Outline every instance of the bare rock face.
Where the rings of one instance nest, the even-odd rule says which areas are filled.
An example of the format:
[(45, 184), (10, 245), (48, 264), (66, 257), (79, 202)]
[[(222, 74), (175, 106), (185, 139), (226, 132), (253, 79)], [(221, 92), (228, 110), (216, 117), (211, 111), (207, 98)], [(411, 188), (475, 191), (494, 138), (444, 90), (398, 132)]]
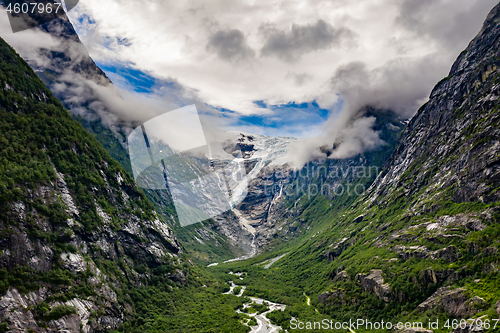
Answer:
[(186, 276), (182, 270), (178, 269), (176, 269), (174, 273), (168, 273), (167, 276), (174, 281), (179, 283), (183, 285), (187, 285), (187, 281)]
[(458, 258), (458, 249), (454, 246), (452, 245), (447, 247), (430, 253), (430, 257), (435, 260), (438, 259), (443, 259), (449, 262), (453, 262), (457, 260)]
[(10, 289), (0, 300), (0, 314), (2, 314), (2, 322), (6, 322), (10, 323), (10, 329), (16, 332), (23, 332), (24, 329), (34, 329), (38, 328), (38, 325), (34, 318), (32, 313), (26, 310), (30, 303), (28, 298), (22, 295), (15, 289)]
[(255, 145), (251, 143), (254, 141), (254, 137), (250, 135), (239, 134), (241, 135), (238, 138), (238, 142), (235, 151), (232, 152), (233, 156), (237, 156), (242, 155), (243, 158), (247, 159), (252, 157), (255, 152)]
[(392, 292), (389, 284), (385, 283), (382, 274), (382, 270), (371, 270), (369, 274), (357, 274), (356, 278), (360, 283), (365, 292), (378, 295), (377, 296), (386, 302), (390, 301), (392, 296)]
[(425, 301), (417, 307), (420, 311), (424, 311), (437, 308), (444, 310), (448, 313), (460, 318), (468, 318), (481, 311), (481, 309), (487, 307), (488, 305), (486, 301), (478, 296), (470, 297), (466, 289), (460, 288), (453, 289), (450, 287), (443, 287), (439, 289)]
[(496, 247), (488, 247), (484, 249), (483, 250), (481, 254), (483, 257), (487, 257), (495, 255), (498, 253), (498, 248)]
[[(10, 332), (16, 333), (24, 332), (27, 330), (31, 330), (35, 332), (82, 332), (87, 333), (92, 331), (90, 320), (91, 312), (99, 309), (92, 301), (75, 298), (64, 303), (58, 302), (53, 302), (50, 304), (51, 308), (62, 305), (71, 306), (76, 310), (76, 314), (67, 315), (56, 320), (52, 320), (47, 323), (48, 328), (44, 329), (40, 327), (31, 308), (36, 306), (42, 300), (47, 297), (47, 288), (41, 288), (40, 290), (27, 294), (22, 294), (16, 289), (9, 289), (5, 295), (0, 300), (0, 312), (3, 322), (9, 323)], [(102, 329), (108, 329), (112, 327), (117, 327), (121, 322), (120, 318), (114, 319), (114, 325), (101, 326)]]
[(68, 253), (65, 253), (61, 254), (61, 259), (64, 263), (64, 267), (75, 273), (85, 271), (87, 268), (87, 264), (84, 258), (79, 254)]
[(324, 257), (331, 261), (335, 260), (336, 258), (340, 256), (342, 252), (346, 250), (348, 247), (352, 246), (356, 239), (354, 238), (350, 240), (349, 242), (347, 237), (345, 237), (338, 242), (334, 244), (331, 244), (326, 252), (325, 251)]
[[(80, 332), (89, 333), (118, 328), (125, 318), (125, 310), (118, 302), (116, 294), (112, 289), (113, 279), (103, 274), (95, 265), (90, 249), (99, 249), (99, 254), (111, 259), (121, 258), (127, 260), (133, 259), (155, 266), (163, 264), (175, 264), (179, 259), (178, 255), (182, 252), (176, 239), (169, 227), (158, 219), (152, 221), (142, 220), (134, 215), (121, 214), (126, 222), (120, 231), (113, 231), (106, 223), (89, 232), (84, 230), (79, 222), (77, 214), (72, 214), (73, 219), (69, 219), (65, 225), (68, 243), (73, 245), (82, 252), (64, 252), (55, 258), (53, 246), (45, 240), (28, 236), (28, 226), (22, 221), (28, 209), (14, 203), (9, 217), (18, 221), (11, 238), (6, 240), (0, 240), (3, 249), (0, 259), (0, 268), (14, 268), (18, 265), (27, 265), (35, 271), (49, 271), (58, 260), (66, 270), (74, 274), (84, 273), (89, 270), (92, 274), (88, 279), (88, 283), (94, 287), (99, 298), (90, 297), (86, 299), (76, 297), (65, 302), (48, 302), (50, 309), (62, 305), (76, 308), (76, 313), (42, 324), (33, 309), (55, 293), (44, 286), (35, 292), (21, 293), (15, 288), (9, 289), (5, 295), (0, 295), (0, 321), (8, 324), (11, 332), (25, 332), (29, 329), (35, 332)], [(65, 187), (60, 190), (61, 179), (45, 191), (33, 191), (32, 200), (41, 200), (49, 203), (54, 198), (65, 196), (66, 211), (71, 214), (76, 207), (71, 195)], [(56, 232), (57, 229), (39, 216), (30, 221), (47, 232)], [(174, 273), (169, 276), (173, 281), (183, 285), (187, 284), (186, 274), (177, 268)], [(137, 273), (125, 272), (133, 279), (138, 277)], [(91, 312), (103, 314), (96, 318), (91, 318)], [(116, 189), (109, 188), (111, 196)], [(49, 328), (42, 328), (45, 324)], [(117, 205), (116, 209), (122, 208)]]
[(336, 282), (349, 280), (349, 277), (346, 271), (342, 271), (337, 274), (336, 275), (333, 280), (334, 284)]
[(409, 258), (414, 258), (425, 259), (429, 257), (429, 253), (428, 249), (424, 246), (402, 246), (398, 245), (393, 249), (398, 253), (401, 260), (405, 261), (411, 259)]
[[(319, 302), (320, 302), (324, 304), (329, 304), (340, 303), (341, 305), (345, 305), (346, 303), (346, 295), (345, 295), (343, 290), (339, 289), (336, 290), (326, 291), (320, 294), (318, 297)], [(351, 302), (356, 300), (350, 300)]]
[(418, 278), (418, 283), (422, 284), (425, 286), (432, 284), (437, 284), (447, 282), (456, 281), (460, 279), (460, 275), (456, 271), (449, 269), (440, 271), (436, 271), (430, 267), (425, 270), (420, 271)]

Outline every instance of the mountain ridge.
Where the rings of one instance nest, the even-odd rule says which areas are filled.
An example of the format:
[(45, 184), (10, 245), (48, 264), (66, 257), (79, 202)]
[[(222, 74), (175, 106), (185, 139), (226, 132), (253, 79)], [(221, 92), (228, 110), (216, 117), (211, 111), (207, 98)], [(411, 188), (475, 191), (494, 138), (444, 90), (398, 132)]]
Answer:
[(0, 187), (0, 332), (53, 332), (57, 331), (93, 333), (114, 331), (139, 332), (151, 329), (152, 322), (160, 332), (191, 332), (212, 330), (243, 333), (247, 331), (241, 321), (245, 316), (235, 316), (234, 309), (243, 306), (244, 299), (224, 296), (222, 287), (218, 280), (195, 265), (179, 243), (173, 231), (120, 164), (111, 158), (107, 152), (63, 107), (28, 65), (13, 49), (0, 39)]

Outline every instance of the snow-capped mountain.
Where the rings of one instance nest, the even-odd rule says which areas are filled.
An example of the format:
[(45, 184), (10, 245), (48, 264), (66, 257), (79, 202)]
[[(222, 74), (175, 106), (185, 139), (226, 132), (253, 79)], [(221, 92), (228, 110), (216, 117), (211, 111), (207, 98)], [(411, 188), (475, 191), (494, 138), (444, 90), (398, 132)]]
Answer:
[(233, 191), (233, 201), (240, 203), (247, 194), (247, 189), (250, 182), (257, 177), (262, 170), (268, 165), (284, 164), (281, 158), (288, 152), (290, 144), (297, 141), (297, 138), (289, 137), (273, 137), (240, 133), (235, 141), (226, 141), (224, 145), (224, 150), (236, 157), (234, 161), (245, 164), (246, 176), (236, 187)]

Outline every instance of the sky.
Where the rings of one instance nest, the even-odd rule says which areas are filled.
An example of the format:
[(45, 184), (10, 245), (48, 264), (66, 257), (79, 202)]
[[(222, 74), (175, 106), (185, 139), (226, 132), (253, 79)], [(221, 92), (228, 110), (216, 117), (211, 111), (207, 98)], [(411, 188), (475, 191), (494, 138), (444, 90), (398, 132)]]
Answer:
[[(320, 146), (331, 146), (339, 136), (343, 141), (332, 154), (332, 158), (345, 158), (384, 144), (373, 129), (374, 119), (353, 119), (359, 109), (366, 105), (392, 110), (403, 119), (410, 119), (427, 99), (434, 85), (447, 75), (455, 59), (479, 31), (488, 13), (499, 0), (267, 0), (187, 0), (181, 1), (159, 0), (134, 1), (128, 0), (81, 0), (68, 14), (89, 54), (111, 79), (120, 92), (120, 99), (113, 89), (96, 88), (109, 109), (115, 110), (116, 118), (138, 122), (145, 121), (159, 114), (194, 103), (207, 116), (207, 121), (227, 130), (275, 136), (292, 136), (302, 138), (296, 147), (292, 147), (294, 163), (298, 166), (321, 155)], [(0, 18), (2, 36), (18, 50), (37, 58), (36, 48), (58, 49), (54, 40), (34, 30), (9, 35), (6, 16)]]
[[(337, 0), (304, 0), (268, 1), (246, 0), (175, 1), (83, 0), (68, 14), (91, 56), (109, 73), (121, 68), (167, 82), (171, 80), (195, 92), (199, 100), (216, 109), (234, 112), (233, 125), (272, 135), (315, 136), (331, 116), (337, 116), (341, 100), (347, 102), (341, 106), (353, 109), (368, 104), (391, 108), (406, 118), (411, 117), (428, 96), (434, 85), (447, 74), (454, 60), (478, 32), (488, 12), (499, 2), (490, 0), (363, 0), (359, 1)], [(296, 107), (305, 104), (309, 107)]]

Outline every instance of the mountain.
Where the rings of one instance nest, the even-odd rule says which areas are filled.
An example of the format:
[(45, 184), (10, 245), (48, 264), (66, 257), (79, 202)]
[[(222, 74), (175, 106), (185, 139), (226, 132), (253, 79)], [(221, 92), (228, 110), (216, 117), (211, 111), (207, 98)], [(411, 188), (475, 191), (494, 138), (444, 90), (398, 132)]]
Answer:
[[(125, 289), (122, 283), (140, 283), (143, 275), (134, 270), (141, 265), (173, 269), (172, 279), (185, 283), (179, 260), (182, 251), (175, 237), (128, 175), (67, 113), (23, 60), (2, 40), (0, 49), (2, 89), (0, 93), (2, 155), (1, 172), (1, 249), (0, 263), (2, 280), (0, 318), (12, 328), (37, 330), (44, 325), (71, 330), (82, 325), (83, 331), (100, 330), (106, 327), (117, 328), (122, 322), (127, 309), (118, 301)], [(103, 314), (96, 319), (95, 312)]]
[[(264, 144), (259, 136), (254, 136), (251, 144), (244, 141), (248, 164), (257, 166), (249, 168), (248, 194), (236, 208), (237, 215), (251, 227), (255, 236), (255, 247), (260, 252), (310, 236), (324, 226), (313, 218), (316, 214), (330, 214), (351, 204), (355, 198), (365, 191), (378, 174), (382, 165), (393, 150), (401, 132), (406, 124), (391, 111), (366, 107), (361, 109), (351, 121), (366, 117), (375, 117), (375, 123), (373, 127), (385, 144), (375, 150), (363, 153), (347, 159), (328, 159), (334, 147), (323, 147), (324, 158), (310, 162), (300, 169), (296, 169), (287, 163), (283, 163), (284, 147), (280, 149), (282, 142), (286, 142), (287, 150), (298, 139), (283, 141), (284, 137), (266, 139), (279, 144)], [(272, 160), (264, 159), (264, 164), (259, 156), (264, 149), (260, 148), (248, 148), (252, 146), (278, 147), (270, 150), (277, 156)], [(262, 155), (269, 156), (271, 152), (267, 151)]]
[[(106, 74), (97, 66), (89, 55), (66, 15), (62, 15), (58, 18), (41, 26), (40, 30), (48, 34), (60, 44), (53, 50), (37, 49), (38, 57), (44, 60), (28, 60), (29, 64), (52, 92), (72, 114), (74, 118), (105, 147), (109, 154), (121, 164), (129, 174), (133, 174), (128, 153), (127, 134), (137, 125), (121, 119), (109, 109), (107, 103), (99, 93), (100, 89), (105, 88), (115, 92), (118, 98), (120, 98)], [(252, 251), (252, 245), (251, 236), (240, 227), (237, 216), (229, 212), (214, 219), (208, 220), (197, 226), (181, 227), (176, 217), (176, 213), (170, 192), (166, 190), (151, 190), (145, 189), (144, 193), (167, 222), (171, 226), (188, 253), (196, 260), (204, 262), (211, 262), (222, 259), (230, 259)]]
[[(376, 322), (391, 320), (394, 325), (398, 322), (422, 323), (422, 326), (399, 332), (493, 332), (493, 325), (488, 326), (468, 319), (480, 317), (483, 323), (494, 323), (500, 316), (499, 264), (500, 228), (500, 177), (500, 3), (491, 11), (479, 33), (454, 63), (448, 76), (435, 86), (427, 103), (421, 107), (403, 132), (395, 150), (385, 163), (382, 171), (367, 191), (349, 205), (328, 216), (322, 211), (312, 211), (309, 218), (327, 226), (307, 239), (285, 250), (259, 256), (245, 263), (236, 263), (210, 268), (224, 272), (238, 270), (247, 274), (249, 292), (289, 304), (283, 313), (273, 316), (274, 323), (288, 329), (292, 318), (303, 321), (326, 318), (341, 322), (359, 318)], [(259, 265), (273, 258), (273, 269)], [(437, 328), (427, 326), (437, 320), (441, 323)], [(361, 325), (353, 330), (371, 330)], [(306, 296), (310, 297), (310, 307), (306, 306)], [(462, 328), (452, 324), (462, 321)]]
[(212, 329), (229, 332), (247, 332), (239, 316), (234, 314), (234, 308), (242, 306), (243, 300), (222, 295), (222, 287), (217, 280), (200, 271), (185, 254), (172, 230), (128, 174), (82, 126), (74, 120), (31, 69), (13, 49), (0, 39), (0, 209), (0, 332), (105, 332), (118, 329), (127, 332), (140, 332), (146, 329), (164, 332), (197, 332)]
[[(267, 247), (273, 247), (305, 234), (307, 230), (312, 231), (310, 223), (300, 216), (306, 209), (313, 210), (313, 206), (325, 206), (321, 201), (324, 196), (310, 196), (300, 192), (305, 187), (343, 182), (348, 186), (358, 185), (352, 175), (357, 167), (370, 165), (376, 168), (380, 167), (394, 147), (396, 139), (404, 125), (392, 112), (365, 108), (356, 117), (374, 117), (378, 120), (375, 129), (380, 131), (382, 140), (388, 139), (387, 146), (374, 152), (347, 160), (327, 160), (328, 154), (334, 147), (324, 147), (326, 161), (309, 163), (304, 169), (315, 172), (326, 168), (330, 173), (333, 167), (343, 171), (344, 175), (334, 180), (299, 176), (301, 170), (294, 170), (283, 162), (274, 163), (296, 139), (290, 138), (273, 138), (249, 134), (235, 137), (225, 143), (227, 152), (234, 155), (242, 154), (249, 181), (248, 185), (250, 190), (235, 212), (229, 212), (200, 224), (184, 227), (179, 225), (171, 196), (168, 190), (144, 190), (145, 194), (154, 204), (156, 209), (171, 226), (188, 253), (196, 260), (203, 263), (210, 263), (263, 251)], [(131, 167), (127, 149), (126, 134), (130, 132), (133, 125), (118, 118), (110, 112), (98, 91), (102, 87), (113, 90), (112, 83), (89, 56), (67, 16), (63, 15), (57, 19), (41, 26), (40, 29), (56, 40), (59, 45), (53, 50), (37, 50), (38, 58), (29, 60), (30, 65), (54, 94), (73, 115), (108, 151), (131, 174)], [(344, 206), (352, 202), (353, 196), (343, 195), (335, 199), (336, 205)], [(276, 189), (288, 186), (298, 193), (280, 196)], [(363, 188), (373, 180), (377, 171), (373, 170), (363, 182)], [(248, 183), (240, 185), (240, 197)]]
[[(322, 149), (325, 157), (297, 170), (278, 160), (293, 140), (243, 134), (221, 144), (222, 149), (244, 165), (248, 177), (248, 194), (233, 187), (230, 192), (242, 200), (233, 211), (219, 217), (182, 228), (175, 221), (175, 211), (169, 191), (140, 190), (131, 177), (95, 139), (120, 146), (125, 154), (114, 155), (123, 162), (127, 157), (120, 130), (104, 122), (106, 113), (94, 113), (90, 120), (75, 115), (85, 126), (96, 123), (103, 132), (94, 137), (86, 132), (43, 85), (30, 68), (4, 41), (0, 41), (0, 220), (0, 330), (46, 332), (58, 330), (96, 332), (115, 330), (126, 332), (249, 332), (248, 323), (268, 319), (285, 329), (293, 329), (292, 322), (365, 320), (417, 323), (417, 327), (397, 332), (461, 332), (494, 331), (493, 325), (500, 314), (499, 264), (500, 228), (499, 186), (500, 128), (500, 3), (489, 14), (481, 31), (454, 63), (448, 76), (436, 85), (427, 102), (407, 125), (390, 111), (366, 106), (355, 117), (375, 117), (375, 128), (386, 145), (347, 159), (330, 159), (338, 143)], [(46, 53), (55, 67), (37, 68), (38, 74), (77, 115), (80, 108), (100, 105), (90, 92), (88, 102), (75, 103), (64, 94), (74, 94), (73, 83), (64, 74), (65, 67), (110, 85), (87, 55), (66, 61), (70, 53)], [(247, 304), (251, 299), (233, 296), (235, 280), (241, 285), (240, 294), (283, 303), (279, 311), (268, 312), (266, 303), (251, 308), (262, 313), (250, 317)], [(70, 25), (59, 31), (56, 20), (50, 34), (59, 33), (64, 40), (74, 38)], [(183, 159), (184, 164), (194, 169), (207, 161), (206, 157)], [(219, 262), (206, 270), (191, 262), (191, 257), (202, 263)], [(365, 326), (355, 327), (355, 331), (373, 331)], [(458, 328), (456, 323), (466, 323), (466, 328)], [(214, 166), (223, 161), (213, 158)], [(241, 260), (226, 260), (239, 255)]]
[[(103, 98), (100, 91), (105, 88), (107, 92), (114, 92), (117, 99), (121, 98), (110, 80), (106, 75), (95, 63), (89, 55), (85, 47), (82, 43), (69, 19), (65, 14), (37, 28), (41, 32), (48, 34), (58, 44), (50, 49), (31, 49), (25, 54), (21, 54), (53, 94), (82, 126), (102, 144), (110, 156), (119, 162), (128, 174), (133, 174), (128, 154), (127, 135), (135, 125), (120, 118), (109, 109), (108, 104)], [(180, 239), (185, 245), (186, 251), (192, 254), (194, 259), (211, 260), (210, 258), (222, 258), (229, 259), (244, 253), (245, 249), (240, 246), (240, 241), (227, 236), (231, 232), (221, 233), (217, 224), (213, 220), (204, 222), (204, 233), (209, 234), (211, 239), (205, 245), (196, 241), (197, 233), (188, 228), (181, 228), (175, 217), (175, 211), (169, 191), (162, 191), (144, 190), (145, 194), (154, 205), (156, 210), (173, 229)]]

